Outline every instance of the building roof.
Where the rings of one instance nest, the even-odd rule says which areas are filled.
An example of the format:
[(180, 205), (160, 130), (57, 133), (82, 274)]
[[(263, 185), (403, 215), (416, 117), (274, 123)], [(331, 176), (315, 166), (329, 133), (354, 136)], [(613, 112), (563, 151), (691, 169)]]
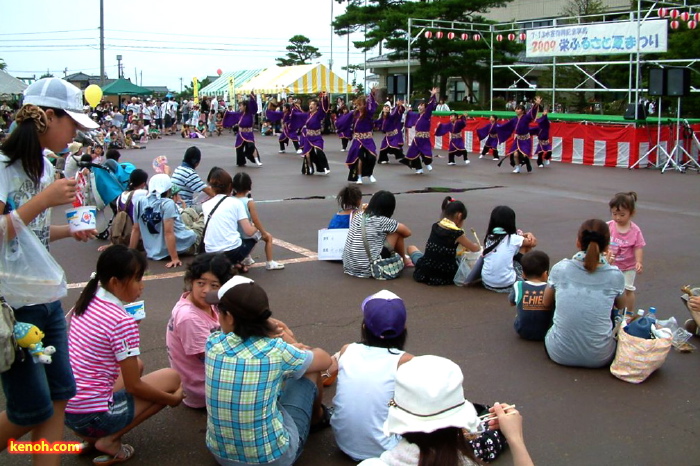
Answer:
[(0, 69), (0, 96), (6, 96), (21, 95), (27, 86), (24, 82), (12, 76), (8, 73)]
[(166, 94), (170, 92), (170, 91), (167, 86), (142, 86), (150, 90), (154, 93), (159, 94)]

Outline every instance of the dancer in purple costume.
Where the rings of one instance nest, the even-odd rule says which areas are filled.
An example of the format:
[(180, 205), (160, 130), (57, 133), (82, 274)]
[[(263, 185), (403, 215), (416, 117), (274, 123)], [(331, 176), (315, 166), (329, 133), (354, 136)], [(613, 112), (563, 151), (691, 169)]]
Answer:
[[(510, 164), (514, 168), (513, 173), (520, 173), (521, 169), (520, 166), (525, 165), (529, 174), (532, 170), (530, 159), (530, 155), (532, 151), (532, 141), (530, 131), (530, 124), (535, 120), (541, 101), (541, 97), (537, 96), (533, 105), (530, 111), (526, 112), (523, 105), (518, 105), (515, 110), (516, 112), (516, 117), (500, 126), (506, 135), (514, 132), (515, 139), (511, 145), (507, 154), (510, 156)], [(518, 164), (516, 167), (515, 156), (518, 155)]]
[(501, 130), (499, 126), (495, 115), (491, 115), (489, 119), (489, 123), (485, 126), (476, 130), (477, 135), (480, 140), (486, 139), (483, 149), (479, 158), (483, 158), (491, 149), (492, 152), (494, 162), (499, 160), (498, 146), (508, 138), (501, 139)]
[(389, 164), (389, 154), (394, 154), (395, 158), (399, 161), (405, 157), (402, 148), (404, 144), (402, 117), (405, 111), (403, 101), (398, 101), (393, 110), (388, 103), (384, 105), (381, 117), (375, 121), (376, 126), (380, 131), (384, 132), (384, 137), (381, 143), (378, 160), (380, 164)]
[(377, 153), (372, 131), (374, 126), (373, 116), (378, 106), (375, 97), (375, 89), (373, 89), (368, 97), (360, 96), (355, 101), (355, 110), (347, 115), (339, 116), (335, 126), (340, 130), (347, 130), (348, 127), (352, 128), (353, 140), (345, 162), (349, 169), (348, 181), (363, 185), (363, 177), (372, 183), (377, 182), (372, 173), (376, 163)]
[(469, 164), (468, 153), (465, 147), (464, 137), (462, 132), (466, 126), (466, 115), (459, 115), (453, 112), (450, 116), (450, 123), (442, 123), (438, 125), (435, 132), (435, 136), (439, 137), (449, 133), (450, 135), (450, 140), (448, 152), (448, 165), (453, 166), (455, 165), (455, 157), (464, 157), (465, 166)]
[(416, 174), (423, 174), (422, 164), (425, 164), (428, 171), (432, 171), (432, 148), (430, 140), (431, 116), (437, 105), (436, 101), (437, 87), (431, 89), (431, 96), (428, 104), (420, 103), (418, 107), (418, 113), (411, 111), (407, 113), (405, 125), (408, 127), (415, 127), (415, 136), (409, 147), (405, 158), (400, 161), (416, 171)]
[(290, 141), (293, 143), (295, 150), (299, 150), (298, 136), (296, 132), (292, 132), (289, 128), (293, 109), (294, 108), (298, 108), (296, 105), (293, 107), (289, 104), (284, 104), (282, 111), (274, 110), (266, 110), (266, 117), (271, 123), (282, 122), (282, 131), (279, 136), (279, 144), (280, 148), (279, 153), (286, 153), (286, 147)]
[(241, 167), (246, 165), (246, 159), (261, 166), (260, 156), (255, 145), (255, 140), (253, 130), (254, 121), (258, 108), (254, 92), (251, 92), (248, 101), (243, 100), (239, 102), (239, 112), (227, 111), (224, 116), (222, 124), (223, 128), (229, 128), (238, 125), (238, 131), (235, 144), (236, 148), (236, 166)]
[(312, 99), (309, 103), (309, 112), (307, 113), (293, 110), (290, 123), (290, 129), (292, 132), (301, 130), (300, 138), (301, 150), (301, 154), (303, 158), (302, 170), (302, 174), (309, 175), (314, 175), (314, 170), (321, 174), (327, 175), (330, 171), (328, 161), (324, 151), (324, 142), (321, 132), (323, 123), (327, 112), (329, 108), (329, 100), (326, 91), (319, 93), (319, 99)]
[(337, 120), (346, 115), (349, 114), (349, 110), (347, 106), (344, 105), (339, 109), (336, 121), (336, 131), (338, 135), (341, 140), (342, 147), (340, 152), (346, 152), (349, 141), (353, 138), (352, 130), (351, 126), (345, 125), (345, 130), (338, 129), (337, 124)]
[(531, 134), (537, 136), (538, 144), (535, 152), (537, 156), (537, 164), (539, 168), (543, 168), (545, 165), (549, 165), (552, 154), (552, 145), (550, 135), (550, 122), (548, 119), (548, 111), (545, 109), (542, 116), (535, 121), (539, 124), (537, 128), (531, 128)]

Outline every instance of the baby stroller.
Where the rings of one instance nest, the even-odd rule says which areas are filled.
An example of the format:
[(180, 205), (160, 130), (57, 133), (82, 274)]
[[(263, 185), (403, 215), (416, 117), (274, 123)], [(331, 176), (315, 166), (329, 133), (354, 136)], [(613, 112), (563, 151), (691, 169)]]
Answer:
[[(73, 203), (75, 207), (86, 205), (94, 205), (97, 209), (97, 224), (96, 228), (98, 232), (97, 238), (103, 240), (109, 238), (109, 232), (112, 220), (116, 212), (116, 207), (115, 200), (125, 191), (124, 187), (113, 173), (106, 167), (102, 165), (90, 162), (81, 162), (78, 164), (81, 169), (76, 175), (77, 187), (76, 201)], [(106, 206), (110, 206), (110, 212), (107, 212)]]

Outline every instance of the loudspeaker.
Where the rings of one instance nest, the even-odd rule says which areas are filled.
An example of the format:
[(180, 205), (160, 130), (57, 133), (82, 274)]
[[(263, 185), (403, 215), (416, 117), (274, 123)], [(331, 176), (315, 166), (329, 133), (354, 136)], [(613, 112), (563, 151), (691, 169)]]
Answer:
[(666, 74), (665, 69), (661, 68), (651, 68), (649, 71), (649, 75), (648, 94), (651, 96), (665, 96), (667, 89)]
[(396, 86), (395, 84), (396, 80), (396, 76), (388, 76), (387, 79), (387, 94), (392, 95), (396, 94), (395, 90)]
[(397, 75), (396, 77), (395, 75), (396, 81), (396, 94), (406, 94), (407, 92), (407, 76), (405, 75)]
[(666, 68), (667, 77), (666, 75), (667, 95), (672, 96), (678, 97), (681, 96), (687, 96), (690, 92), (690, 69), (688, 68), (676, 67)]
[[(647, 117), (645, 108), (643, 104), (628, 104), (627, 109), (624, 115), (624, 120), (633, 120), (637, 119), (641, 120)], [(637, 112), (637, 116), (635, 119), (635, 107), (638, 108)]]

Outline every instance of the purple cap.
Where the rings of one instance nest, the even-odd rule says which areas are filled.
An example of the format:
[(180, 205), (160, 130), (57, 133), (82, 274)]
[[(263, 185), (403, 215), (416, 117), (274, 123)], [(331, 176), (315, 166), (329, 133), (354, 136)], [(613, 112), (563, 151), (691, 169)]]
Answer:
[(395, 294), (387, 290), (382, 290), (364, 299), (361, 306), (364, 316), (364, 323), (367, 329), (374, 335), (380, 338), (394, 338), (402, 334), (405, 329), (407, 315), (403, 300)]

